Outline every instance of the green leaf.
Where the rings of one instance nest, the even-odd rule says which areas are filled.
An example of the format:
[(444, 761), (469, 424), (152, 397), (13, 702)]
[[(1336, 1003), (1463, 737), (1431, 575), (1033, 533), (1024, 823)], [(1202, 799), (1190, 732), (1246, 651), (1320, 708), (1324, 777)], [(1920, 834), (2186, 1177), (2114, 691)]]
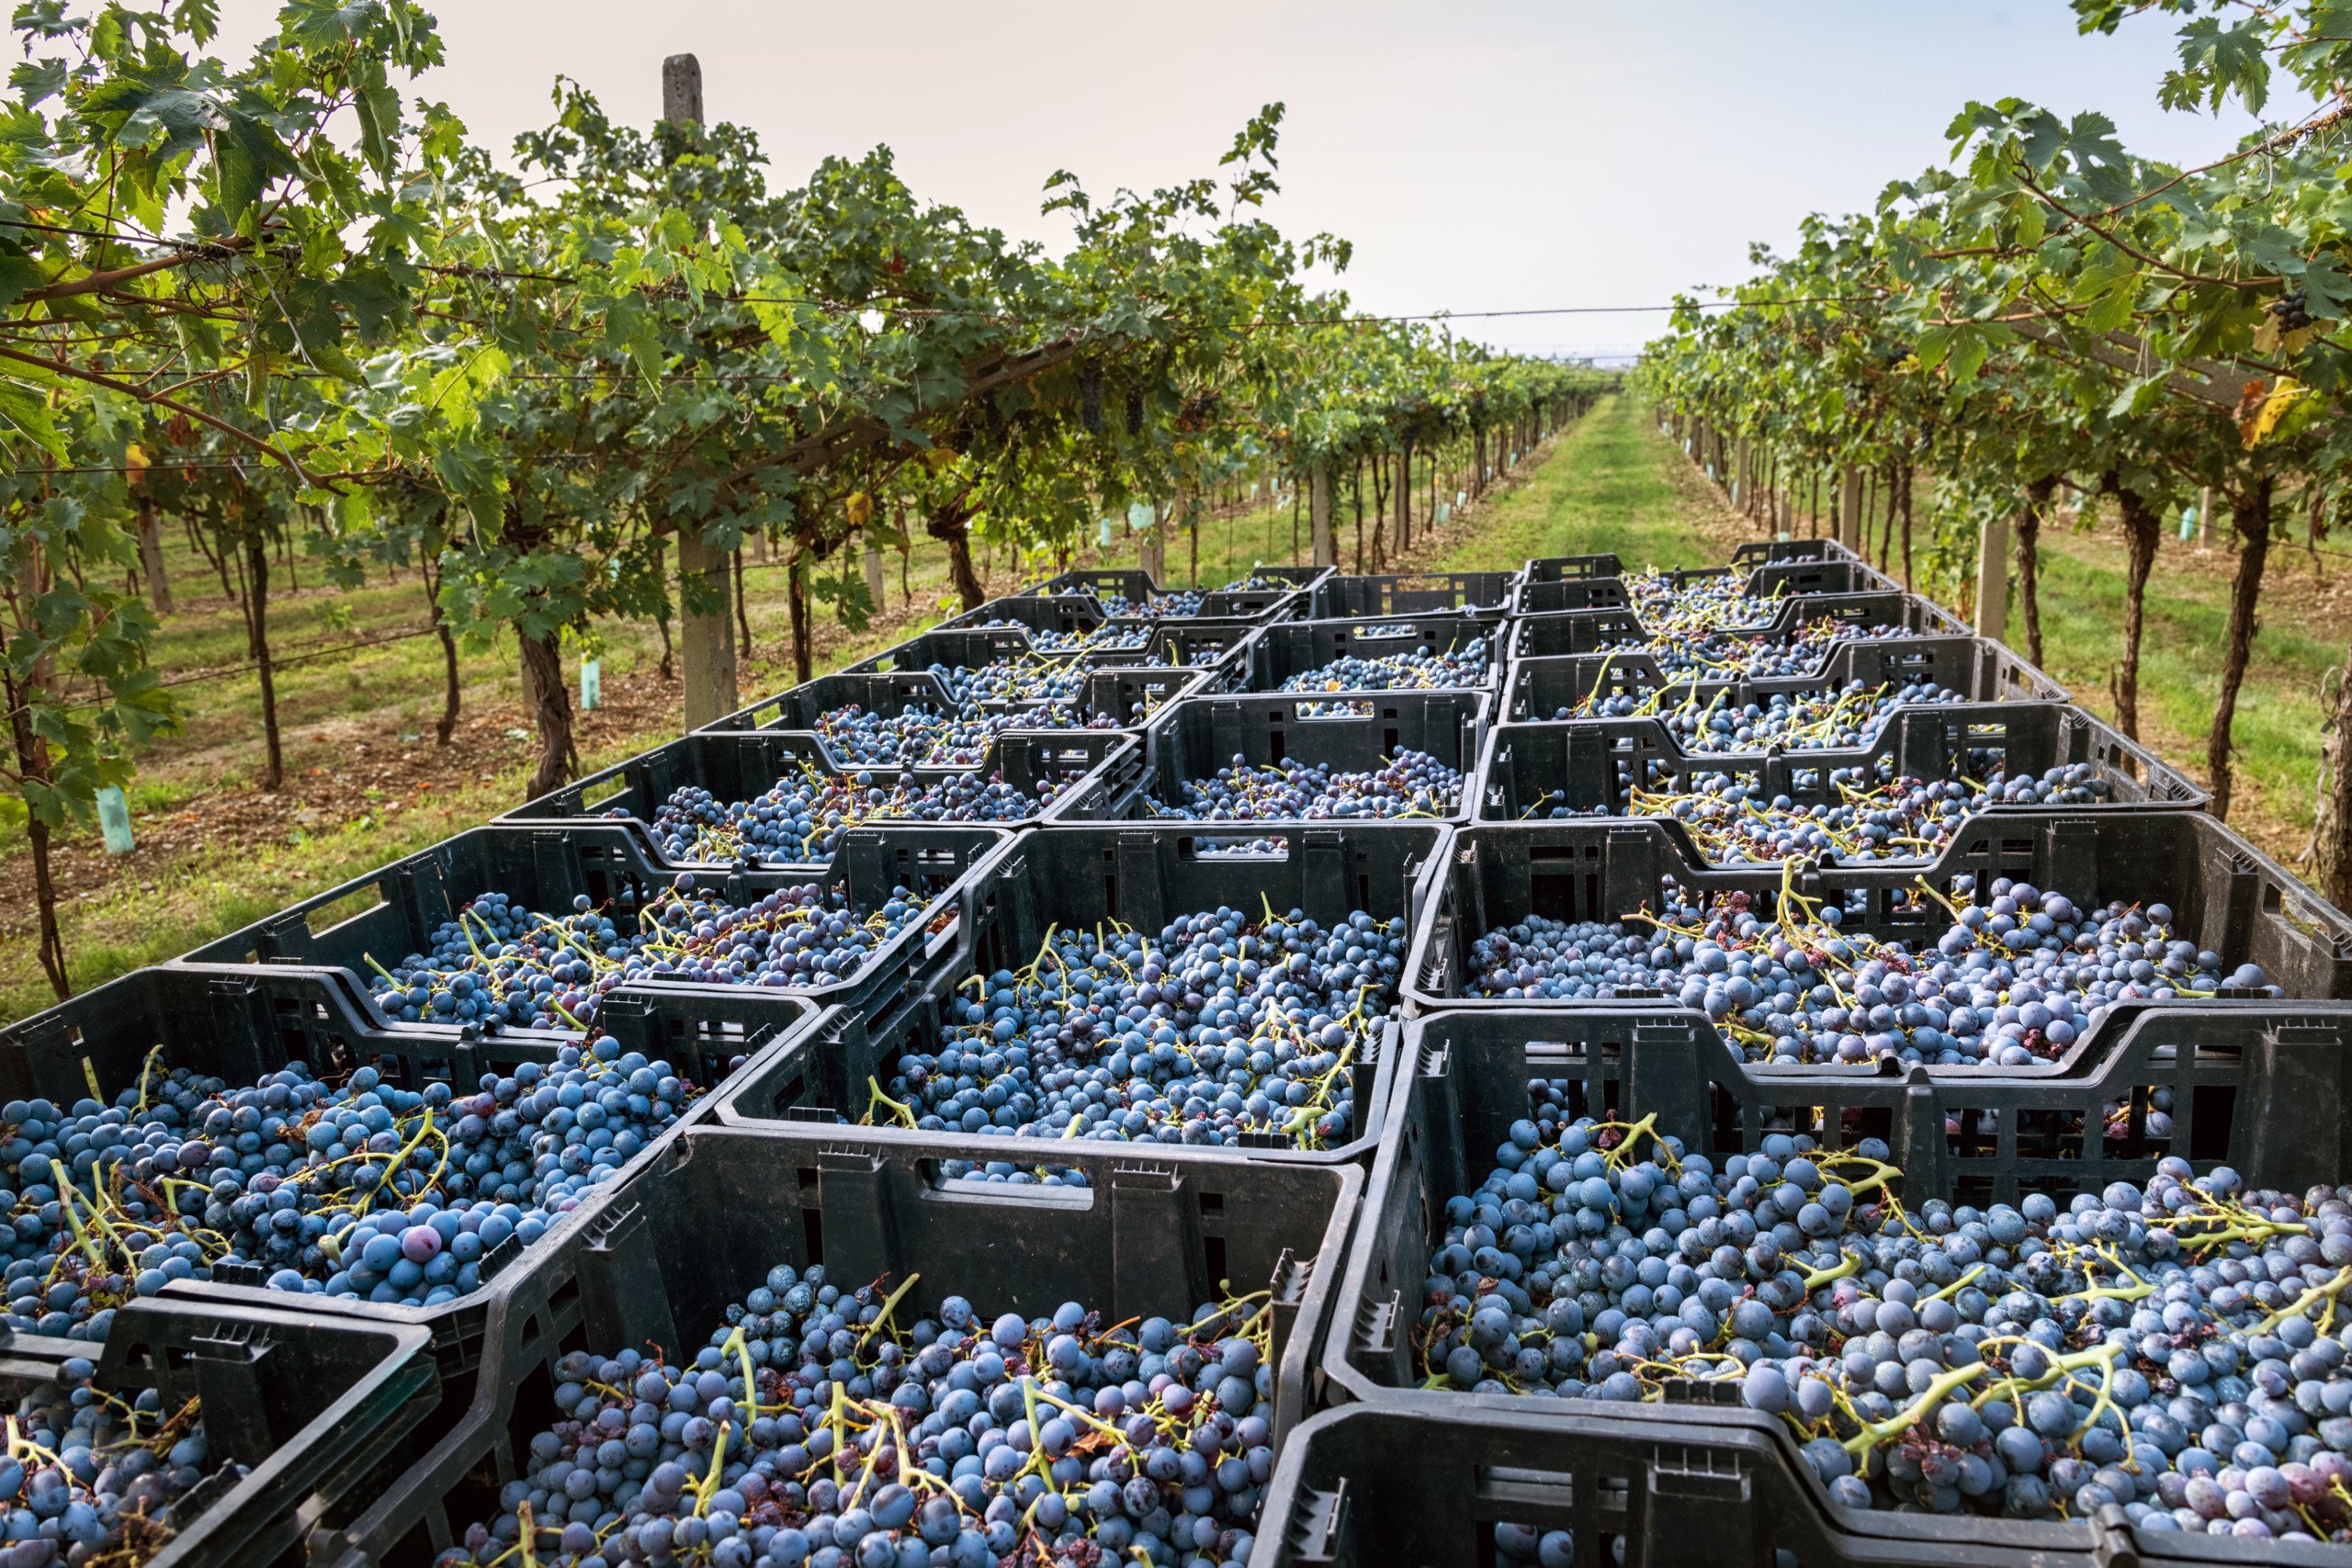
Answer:
[(28, 107), (37, 105), (62, 91), (66, 81), (66, 65), (62, 60), (27, 61), (17, 63), (11, 73), (9, 83), (21, 106)]
[(2017, 224), (2016, 243), (2030, 250), (2040, 245), (2046, 232), (2048, 213), (2040, 198), (2028, 196), (2020, 200)]
[(2206, 108), (2217, 110), (2229, 96), (2236, 95), (2248, 114), (2259, 116), (2267, 100), (2269, 73), (2261, 18), (2249, 19), (2225, 28), (2218, 17), (2197, 17), (2181, 28), (2177, 35), (2181, 70), (2168, 78), (2159, 99), (2171, 108), (2189, 107), (2201, 98)]
[(211, 136), (215, 174), (214, 197), (226, 226), (244, 233), (246, 218), (252, 214), (271, 172), (276, 143), (268, 131), (254, 120), (243, 115), (229, 115)]
[(62, 462), (66, 454), (65, 443), (57, 426), (45, 391), (6, 373), (0, 373), (0, 446), (13, 447), (28, 445)]
[(2136, 291), (2127, 286), (2111, 289), (2098, 298), (2084, 317), (2085, 325), (2092, 332), (2104, 333), (2117, 330), (2126, 325), (2133, 317)]
[(309, 49), (322, 49), (364, 39), (383, 9), (379, 0), (351, 0), (345, 4), (335, 4), (334, 0), (290, 0), (279, 9), (279, 28), (288, 39)]
[(219, 30), (219, 0), (178, 0), (170, 12), (174, 25), (188, 35), (193, 42), (199, 46), (209, 43)]
[(365, 377), (361, 367), (344, 349), (334, 343), (311, 341), (306, 338), (302, 345), (303, 355), (314, 367), (355, 385), (365, 385)]
[(355, 71), (353, 107), (360, 130), (360, 145), (363, 157), (380, 178), (390, 182), (395, 174), (394, 142), (400, 128), (401, 102), (400, 93), (387, 85), (383, 65), (379, 61), (366, 61)]
[(1992, 344), (1989, 335), (1983, 329), (1971, 327), (1958, 330), (1947, 364), (1953, 380), (1963, 384), (1973, 379), (1989, 355)]
[(193, 362), (210, 364), (218, 361), (222, 352), (222, 344), (218, 325), (206, 318), (184, 314), (174, 314), (171, 320), (177, 347)]
[(12, 242), (0, 236), (0, 307), (45, 284), (45, 276), (36, 261)]

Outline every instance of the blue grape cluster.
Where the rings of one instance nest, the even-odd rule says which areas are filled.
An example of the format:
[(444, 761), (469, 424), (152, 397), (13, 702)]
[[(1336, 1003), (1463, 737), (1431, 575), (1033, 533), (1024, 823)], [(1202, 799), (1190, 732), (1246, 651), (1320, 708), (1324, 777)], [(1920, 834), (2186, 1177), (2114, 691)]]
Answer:
[(1348, 771), (1286, 759), (1276, 764), (1254, 767), (1240, 754), (1205, 780), (1183, 780), (1182, 805), (1151, 802), (1154, 816), (1210, 821), (1367, 818), (1444, 816), (1458, 808), (1464, 775), (1428, 753), (1405, 748), (1377, 770)]
[(1866, 626), (1823, 616), (1783, 637), (1747, 636), (1724, 632), (1698, 633), (1659, 639), (1648, 637), (1620, 639), (1602, 644), (1598, 651), (1608, 653), (1630, 652), (1649, 655), (1665, 672), (1703, 679), (1800, 677), (1818, 675), (1835, 644), (1849, 641), (1907, 638), (1924, 635), (1900, 626), (1879, 624)]
[(1019, 974), (999, 969), (949, 1005), (950, 1024), (936, 1052), (906, 1052), (866, 1119), (886, 1111), (915, 1128), (1018, 1139), (1073, 1138), (1234, 1145), (1249, 1134), (1277, 1135), (1304, 1149), (1344, 1143), (1353, 1118), (1351, 1068), (1387, 1014), (1404, 952), (1399, 924), (1356, 911), (1328, 931), (1297, 909), (1260, 919), (1223, 908), (1177, 919), (1154, 938), (1134, 931), (1056, 931), (1037, 961)]
[(987, 629), (1013, 628), (1025, 632), (1033, 648), (1042, 653), (1060, 653), (1139, 649), (1148, 645), (1151, 635), (1150, 628), (1124, 627), (1107, 623), (1085, 631), (1057, 632), (1033, 626), (1026, 623), (1001, 617), (994, 617), (976, 624)]
[(1159, 1315), (1112, 1326), (1077, 1302), (1035, 1321), (1009, 1313), (989, 1318), (959, 1295), (904, 1327), (896, 1315), (914, 1278), (887, 1294), (878, 1284), (842, 1290), (821, 1267), (779, 1266), (726, 1315), (690, 1363), (674, 1367), (629, 1348), (608, 1359), (571, 1351), (557, 1363), (556, 1423), (530, 1438), (526, 1470), (502, 1490), (497, 1518), (470, 1526), (435, 1568), (534, 1561), (549, 1568), (689, 1563), (718, 1568), (996, 1568), (1004, 1563), (1107, 1564), (1125, 1561), (1205, 1568), (1246, 1562), (1272, 1462), (1271, 1321), (1262, 1303), (1204, 1303), (1185, 1324)]
[(1411, 651), (1369, 658), (1350, 654), (1318, 668), (1290, 677), (1277, 689), (1283, 692), (1317, 692), (1355, 690), (1442, 689), (1477, 686), (1485, 681), (1490, 664), (1487, 638), (1480, 636), (1442, 653), (1434, 653), (1429, 644), (1421, 644)]
[[(675, 862), (830, 863), (848, 830), (866, 822), (1016, 822), (1038, 813), (1080, 774), (1069, 769), (1053, 771), (1031, 794), (1005, 783), (999, 773), (983, 779), (976, 771), (928, 782), (911, 773), (900, 773), (885, 786), (870, 768), (849, 774), (824, 772), (804, 763), (799, 773), (784, 775), (769, 789), (747, 801), (720, 801), (706, 787), (684, 785), (667, 796), (650, 825), (662, 852)], [(610, 815), (625, 818), (629, 814), (616, 807)]]
[(1435, 1387), (1630, 1402), (1660, 1399), (1668, 1378), (1734, 1381), (1746, 1405), (1787, 1420), (1815, 1469), (1841, 1506), (2049, 1520), (2119, 1505), (2139, 1529), (2258, 1538), (2352, 1539), (2350, 1330), (2334, 1326), (2352, 1275), (2352, 1189), (2250, 1192), (2234, 1172), (2165, 1156), (2144, 1189), (2122, 1180), (2062, 1201), (2039, 1192), (1984, 1209), (1934, 1199), (1907, 1213), (1883, 1142), (1825, 1153), (1807, 1135), (1767, 1134), (1756, 1155), (1730, 1155), (1721, 1169), (1651, 1126), (1569, 1119), (1565, 1083), (1540, 1081), (1478, 1190), (1449, 1200), (1425, 1284), (1419, 1357)]
[(1087, 671), (1074, 661), (1029, 659), (995, 661), (978, 666), (929, 665), (927, 671), (941, 682), (960, 711), (968, 712), (982, 704), (1018, 704), (1027, 707), (1051, 703), (1064, 703), (1082, 690)]
[(410, 955), (390, 970), (375, 965), (383, 986), (374, 997), (386, 1017), (402, 1021), (547, 1029), (584, 1027), (618, 962), (642, 938), (582, 896), (575, 898), (573, 913), (560, 919), (534, 912), (509, 895), (493, 891), (481, 895), (459, 909), (457, 918), (435, 928), (428, 953)]
[(1678, 585), (1670, 572), (1656, 570), (1627, 574), (1623, 580), (1629, 600), (1649, 631), (1679, 636), (1696, 632), (1748, 630), (1769, 624), (1779, 613), (1785, 595), (1782, 591), (1760, 597), (1748, 595), (1749, 574), (1736, 569), (1730, 573), (1695, 578)]
[(924, 903), (901, 884), (876, 911), (860, 917), (841, 889), (812, 882), (779, 889), (741, 908), (696, 888), (691, 874), (679, 874), (673, 887), (639, 910), (633, 921), (594, 908), (584, 895), (574, 899), (574, 913), (560, 920), (536, 914), (505, 894), (484, 893), (433, 931), (431, 948), (379, 972), (386, 986), (375, 998), (387, 1016), (413, 1021), (578, 1030), (593, 1021), (600, 997), (630, 981), (660, 980), (802, 988), (849, 979), (899, 932), (922, 917)]
[(1121, 618), (1168, 619), (1194, 617), (1200, 615), (1205, 594), (1200, 590), (1177, 590), (1152, 594), (1139, 600), (1114, 592), (1097, 595), (1105, 615)]
[[(677, 1121), (699, 1091), (668, 1066), (601, 1037), (584, 1046), (561, 1046), (551, 1064), (519, 1063), (509, 1075), (484, 1074), (475, 1095), (453, 1097), (442, 1084), (413, 1092), (384, 1086), (362, 1067), (301, 1134), (306, 1155), (273, 1190), (227, 1202), (232, 1238), (267, 1232), (253, 1260), (283, 1264), (267, 1280), (272, 1288), (414, 1305), (435, 1305), (477, 1288), (481, 1261), (512, 1236), (524, 1247), (535, 1244), (555, 1222)], [(319, 1263), (306, 1247), (311, 1223), (305, 1203), (324, 1212), (317, 1249), (336, 1271), (318, 1280)], [(299, 1217), (291, 1227), (275, 1216), (290, 1208)], [(296, 1201), (271, 1205), (291, 1185)]]
[(813, 728), (833, 759), (854, 764), (974, 768), (981, 764), (1000, 734), (1013, 729), (1116, 728), (1116, 720), (1108, 716), (1088, 716), (1068, 704), (1048, 703), (1019, 710), (996, 709), (948, 714), (912, 704), (895, 716), (884, 716), (854, 704), (821, 714)]
[(46, 1099), (1, 1106), (0, 1170), (10, 1223), (5, 1323), (13, 1331), (103, 1340), (122, 1302), (160, 1292), (174, 1279), (208, 1279), (220, 1261), (259, 1266), (271, 1288), (416, 1306), (439, 1305), (479, 1287), (481, 1261), (511, 1236), (525, 1247), (678, 1119), (697, 1090), (667, 1066), (602, 1039), (558, 1049), (551, 1064), (522, 1063), (509, 1076), (485, 1075), (478, 1096), (454, 1098), (445, 1083), (402, 1089), (365, 1066), (333, 1086), (296, 1063), (244, 1089), (175, 1068), (121, 1094), (110, 1109), (86, 1099), (66, 1112)]
[[(1930, 682), (1871, 688), (1855, 681), (1838, 688), (1804, 694), (1773, 693), (1759, 701), (1733, 705), (1723, 691), (1702, 705), (1686, 686), (1639, 697), (1629, 693), (1594, 694), (1575, 707), (1560, 706), (1553, 716), (1556, 721), (1585, 717), (1656, 717), (1687, 753), (1758, 752), (1771, 746), (1789, 750), (1853, 748), (1870, 743), (1896, 708), (1908, 704), (1949, 704), (1967, 701), (1965, 694)], [(1685, 699), (1675, 706), (1665, 705), (1668, 695), (1679, 689)]]
[(13, 1568), (145, 1562), (166, 1544), (181, 1527), (173, 1509), (211, 1470), (209, 1447), (194, 1400), (178, 1411), (165, 1412), (156, 1390), (141, 1390), (127, 1400), (97, 1390), (93, 1362), (75, 1356), (60, 1363), (54, 1381), (32, 1385), (14, 1402), (8, 1454), (0, 1461), (0, 1562)]
[[(1878, 769), (1831, 769), (1825, 782), (1837, 794), (1833, 801), (1799, 803), (1784, 793), (1769, 795), (1753, 781), (1721, 773), (1695, 774), (1681, 790), (1651, 791), (1631, 784), (1627, 762), (1618, 767), (1628, 816), (1668, 818), (1682, 822), (1711, 865), (1775, 865), (1800, 858), (1856, 864), (1928, 859), (1953, 838), (1969, 815), (1998, 806), (2096, 805), (2108, 799), (2110, 785), (2090, 763), (2064, 764), (2012, 780), (1996, 768), (1980, 784), (1971, 779), (1928, 780), (1893, 777), (1891, 762), (1882, 758)], [(1554, 790), (1527, 813), (1556, 819), (1611, 815), (1609, 804), (1582, 809), (1566, 806), (1565, 792)]]
[(2001, 878), (1989, 885), (1990, 903), (1960, 906), (1941, 939), (1918, 952), (1845, 928), (1860, 913), (1784, 893), (1778, 919), (1757, 913), (1747, 893), (1728, 894), (1702, 908), (1673, 897), (1656, 922), (1563, 922), (1536, 915), (1478, 937), (1470, 946), (1464, 994), (1480, 998), (1600, 1000), (1636, 991), (1659, 993), (1715, 1021), (1752, 1060), (1860, 1065), (1885, 1060), (1941, 1066), (2020, 1066), (2057, 1059), (2120, 1000), (2199, 1000), (2226, 987), (2278, 998), (2284, 994), (2252, 963), (2224, 974), (2221, 957), (2171, 935), (2172, 910), (2163, 904), (2082, 909), (2064, 895)]

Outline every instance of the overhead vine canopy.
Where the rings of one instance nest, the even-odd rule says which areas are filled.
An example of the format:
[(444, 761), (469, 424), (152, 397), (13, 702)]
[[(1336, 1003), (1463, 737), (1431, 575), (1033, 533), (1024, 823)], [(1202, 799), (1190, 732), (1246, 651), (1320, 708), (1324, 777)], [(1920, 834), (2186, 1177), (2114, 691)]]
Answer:
[(1154, 517), (1237, 474), (1306, 468), (1516, 416), (1558, 392), (1558, 368), (1498, 358), (1400, 324), (1359, 322), (1330, 282), (1351, 254), (1334, 236), (1287, 237), (1263, 213), (1276, 187), (1281, 105), (1252, 117), (1208, 174), (1160, 189), (1099, 196), (1073, 172), (1041, 172), (1041, 205), (1070, 224), (1057, 251), (1020, 242), (908, 186), (887, 148), (826, 159), (797, 182), (775, 176), (752, 135), (729, 123), (620, 126), (576, 83), (556, 83), (551, 123), (495, 154), (409, 85), (444, 57), (432, 17), (407, 0), (288, 0), (274, 31), (240, 62), (213, 53), (217, 7), (34, 0), (13, 13), (17, 52), (0, 149), (0, 485), (10, 785), (28, 809), (51, 983), (66, 985), (47, 863), (49, 836), (127, 777), (137, 747), (175, 718), (170, 690), (145, 663), (155, 615), (124, 581), (160, 512), (203, 520), (202, 536), (248, 569), (243, 599), (271, 740), (266, 541), (297, 536), (345, 583), (401, 560), (424, 567), (455, 685), (456, 638), (514, 637), (540, 744), (539, 790), (576, 767), (559, 648), (605, 621), (712, 615), (721, 590), (683, 555), (722, 560), (754, 537), (786, 552), (798, 668), (808, 671), (814, 605), (858, 625), (873, 606), (846, 554), (913, 521), (948, 545), (959, 590), (973, 602), (972, 531), (1026, 550), (1075, 547), (1104, 515), (1144, 502)]
[[(2084, 31), (2110, 32), (2146, 15), (2173, 20), (2177, 61), (2155, 89), (2170, 109), (2238, 108), (2270, 120), (2198, 166), (2180, 168), (2131, 153), (2105, 115), (2062, 116), (2018, 99), (1965, 105), (1951, 124), (1951, 161), (1887, 187), (1871, 213), (1807, 220), (1792, 252), (1755, 251), (1755, 275), (1717, 300), (1683, 299), (1670, 336), (1651, 346), (1641, 374), (1669, 408), (1705, 423), (1719, 468), (1736, 464), (1730, 446), (1788, 463), (1792, 472), (1932, 470), (1949, 527), (1931, 540), (1926, 575), (1963, 593), (1978, 522), (2014, 516), (2027, 548), (2063, 484), (2116, 503), (2132, 561), (2116, 701), (2127, 732), (2136, 733), (2141, 605), (2162, 515), (2184, 496), (2217, 495), (2240, 547), (2207, 763), (2220, 812), (2230, 808), (2234, 709), (2256, 630), (2260, 581), (2284, 496), (2299, 491), (2314, 528), (2324, 528), (2351, 451), (2341, 413), (2352, 364), (2342, 332), (2352, 296), (2346, 119), (2352, 107), (2352, 40), (2330, 0), (2257, 7), (2223, 0), (2073, 0)], [(2037, 657), (2039, 631), (2030, 555), (2020, 586)], [(2352, 860), (2328, 878), (2352, 892)]]

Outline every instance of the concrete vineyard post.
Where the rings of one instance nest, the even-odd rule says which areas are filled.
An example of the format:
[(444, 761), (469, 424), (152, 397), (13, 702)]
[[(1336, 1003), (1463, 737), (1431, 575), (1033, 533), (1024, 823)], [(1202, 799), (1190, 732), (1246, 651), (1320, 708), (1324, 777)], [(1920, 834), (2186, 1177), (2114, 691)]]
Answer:
[[(699, 728), (729, 715), (739, 707), (729, 566), (726, 552), (707, 548), (691, 522), (682, 528), (679, 538), (681, 607), (679, 646), (684, 697), (684, 719), (687, 729)], [(694, 608), (697, 596), (709, 609)]]
[(1990, 639), (1999, 640), (2005, 634), (2010, 546), (2010, 524), (2006, 512), (1996, 512), (1985, 517), (1980, 536), (1976, 579), (1974, 622), (1976, 635)]
[(139, 528), (138, 542), (141, 578), (147, 596), (153, 608), (161, 614), (172, 614), (174, 607), (167, 569), (162, 551), (162, 531), (159, 513), (153, 501), (141, 493), (138, 505)]
[[(685, 728), (690, 730), (716, 722), (739, 707), (729, 561), (725, 553), (707, 547), (695, 525), (689, 521), (679, 529), (680, 637), (679, 643)], [(662, 118), (669, 122), (700, 125), (703, 115), (701, 75), (697, 57), (690, 53), (667, 56), (662, 66)]]
[(1336, 565), (1336, 557), (1332, 531), (1330, 482), (1328, 466), (1319, 464), (1311, 470), (1309, 495), (1312, 534), (1312, 563), (1318, 567)]

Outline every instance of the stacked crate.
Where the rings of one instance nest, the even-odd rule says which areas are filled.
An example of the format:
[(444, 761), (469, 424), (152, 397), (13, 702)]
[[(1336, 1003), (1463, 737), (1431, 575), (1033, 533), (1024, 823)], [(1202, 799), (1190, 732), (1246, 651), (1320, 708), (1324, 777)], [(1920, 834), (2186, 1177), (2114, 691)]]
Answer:
[[(153, 1291), (117, 1282), (102, 1344), (62, 1312), (11, 1337), (6, 1375), (198, 1402), (215, 1466), (152, 1562), (342, 1567), (578, 1561), (581, 1542), (543, 1523), (521, 1542), (468, 1534), (526, 1494), (533, 1444), (580, 1396), (577, 1353), (707, 1356), (778, 1264), (904, 1296), (899, 1328), (957, 1295), (1034, 1320), (1077, 1300), (1111, 1323), (1261, 1303), (1272, 1471), (1239, 1491), (1257, 1520), (1164, 1557), (1261, 1563), (2069, 1562), (2244, 1555), (2256, 1545), (2136, 1530), (2120, 1509), (2059, 1524), (1838, 1508), (1781, 1418), (1740, 1407), (1738, 1380), (1666, 1377), (1641, 1404), (1454, 1389), (1419, 1358), (1423, 1285), (1452, 1196), (1474, 1190), (1542, 1083), (1583, 1112), (1723, 1160), (1797, 1131), (1828, 1151), (1883, 1141), (1911, 1201), (1998, 1202), (2144, 1179), (2165, 1154), (2231, 1163), (2256, 1187), (2335, 1181), (2352, 1168), (2352, 923), (2205, 813), (2203, 790), (2077, 706), (2050, 679), (1830, 543), (1746, 547), (1726, 567), (1635, 574), (1613, 556), (1555, 557), (1515, 572), (1367, 577), (1275, 567), (1207, 592), (1166, 589), (1139, 572), (1072, 572), (978, 609), (216, 942), (0, 1032), (0, 1096), (52, 1122), (82, 1100), (142, 1113), (158, 1075), (180, 1068), (243, 1088), (299, 1062), (318, 1079), (467, 1096), (574, 1061), (584, 1038), (680, 1079), (684, 1110), (424, 1304), (301, 1289), (297, 1268), (219, 1257)], [(1792, 1061), (1738, 1016), (1654, 989), (1492, 996), (1479, 939), (1516, 922), (1645, 919), (1667, 892), (1841, 909), (1851, 929), (1917, 944), (2004, 875), (2093, 902), (2165, 902), (2197, 944), (2287, 993), (2121, 1002), (2059, 1051), (2020, 1066)], [(1063, 1032), (1117, 964), (1072, 976), (1056, 939), (1160, 930), (1223, 910), (1242, 929), (1236, 966), (1289, 960), (1250, 946), (1260, 921), (1363, 922), (1399, 945), (1306, 1112), (1215, 1122), (1191, 1105), (1052, 1125), (1031, 1097), (944, 1117), (905, 1089), (978, 1030), (972, 1003), (1007, 985), (1061, 986)], [(1756, 815), (1833, 807), (1885, 777), (1986, 783), (2033, 781), (1918, 830), (1814, 838), (1795, 856), (1689, 803), (1735, 790)], [(537, 913), (529, 941), (569, 942), (553, 989), (497, 995), (396, 977), (412, 955), (496, 940), (474, 902), (489, 893)], [(741, 912), (808, 898), (881, 932), (846, 962), (774, 969), (728, 944)], [(1216, 998), (1170, 995), (1155, 1027), (1215, 1024)], [(642, 1543), (595, 1537), (605, 1564), (663, 1560)], [(234, 1198), (198, 1160), (191, 1212)]]

